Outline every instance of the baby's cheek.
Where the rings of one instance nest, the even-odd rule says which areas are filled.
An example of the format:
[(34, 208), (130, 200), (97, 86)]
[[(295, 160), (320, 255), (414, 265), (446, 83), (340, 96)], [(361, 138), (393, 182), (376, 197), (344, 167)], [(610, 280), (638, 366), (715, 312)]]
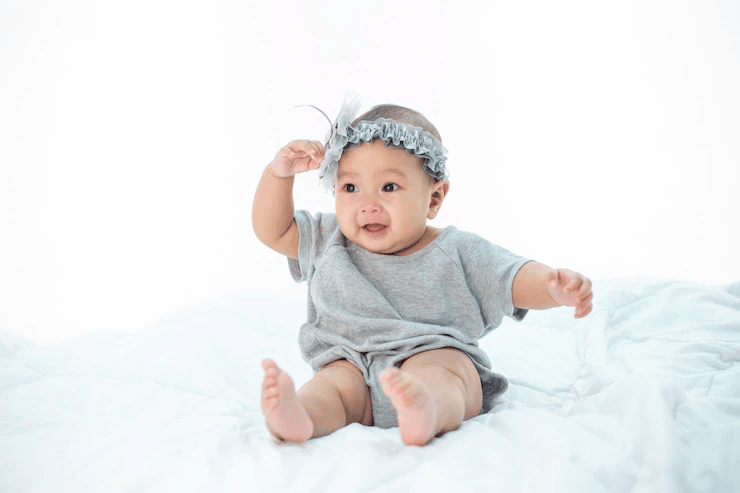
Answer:
[(348, 205), (337, 203), (335, 209), (338, 222), (347, 222), (352, 215), (352, 208)]
[(352, 209), (347, 206), (341, 206), (337, 205), (336, 212), (337, 222), (339, 227), (342, 233), (346, 236), (350, 235), (354, 228), (354, 223)]

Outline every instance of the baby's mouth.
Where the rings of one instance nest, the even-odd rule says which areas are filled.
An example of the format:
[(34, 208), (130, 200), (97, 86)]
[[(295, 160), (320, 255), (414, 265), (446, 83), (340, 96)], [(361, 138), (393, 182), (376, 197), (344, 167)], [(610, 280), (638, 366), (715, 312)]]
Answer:
[(388, 226), (378, 223), (372, 223), (364, 226), (363, 227), (368, 233), (373, 234), (377, 234), (383, 232), (387, 227)]

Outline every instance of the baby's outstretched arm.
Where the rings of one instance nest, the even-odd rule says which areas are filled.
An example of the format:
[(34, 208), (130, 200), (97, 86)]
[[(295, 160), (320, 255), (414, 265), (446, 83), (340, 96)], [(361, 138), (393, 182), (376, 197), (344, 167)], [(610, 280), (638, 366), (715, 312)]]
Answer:
[(575, 307), (575, 318), (583, 318), (591, 312), (593, 295), (591, 281), (580, 273), (565, 269), (553, 269), (543, 264), (535, 262), (529, 262), (520, 269), (515, 278), (513, 285), (513, 303), (517, 308), (532, 309), (543, 309), (561, 306), (570, 306)]
[(270, 248), (292, 258), (298, 258), (299, 230), (294, 220), (293, 190), (294, 174), (318, 169), (324, 157), (324, 145), (317, 141), (296, 140), (281, 148), (263, 173), (255, 194), (252, 212), (252, 223), (256, 236)]

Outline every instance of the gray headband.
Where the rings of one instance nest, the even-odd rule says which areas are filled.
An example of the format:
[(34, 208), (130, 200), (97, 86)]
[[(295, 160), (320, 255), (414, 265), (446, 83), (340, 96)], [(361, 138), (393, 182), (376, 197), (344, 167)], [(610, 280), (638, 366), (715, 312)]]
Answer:
[[(350, 125), (359, 109), (361, 101), (358, 95), (352, 98), (346, 96), (337, 118), (331, 125), (331, 130), (326, 140), (324, 160), (319, 170), (319, 178), (323, 189), (335, 193), (336, 179), (338, 164), (343, 152), (354, 149), (363, 143), (369, 143), (376, 139), (384, 140), (387, 147), (404, 149), (411, 154), (422, 159), (422, 164), (425, 171), (437, 180), (444, 180), (449, 176), (446, 167), (446, 149), (435, 136), (419, 127), (399, 122), (386, 118), (381, 118), (374, 121), (360, 121), (354, 126)], [(331, 122), (324, 112), (314, 106), (322, 113)]]

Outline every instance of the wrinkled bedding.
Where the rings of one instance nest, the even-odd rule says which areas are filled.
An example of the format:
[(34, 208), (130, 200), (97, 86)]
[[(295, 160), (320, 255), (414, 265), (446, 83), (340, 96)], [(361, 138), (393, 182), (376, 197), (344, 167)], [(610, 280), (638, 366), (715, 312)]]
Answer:
[(387, 430), (351, 425), (331, 435), (300, 445), (278, 443), (265, 429), (259, 403), (262, 358), (273, 357), (300, 385), (312, 375), (298, 353), (296, 336), (305, 315), (305, 298), (249, 293), (200, 305), (176, 314), (141, 332), (94, 334), (54, 345), (40, 345), (0, 332), (0, 492), (214, 492), (451, 491), (612, 492), (740, 491), (740, 282), (721, 288), (671, 280), (631, 279), (594, 282), (595, 308), (589, 317), (575, 321), (569, 308), (530, 313), (521, 324), (508, 320), (481, 342), (498, 372), (507, 376), (511, 385), (494, 409), (421, 448), (403, 446), (396, 428)]

